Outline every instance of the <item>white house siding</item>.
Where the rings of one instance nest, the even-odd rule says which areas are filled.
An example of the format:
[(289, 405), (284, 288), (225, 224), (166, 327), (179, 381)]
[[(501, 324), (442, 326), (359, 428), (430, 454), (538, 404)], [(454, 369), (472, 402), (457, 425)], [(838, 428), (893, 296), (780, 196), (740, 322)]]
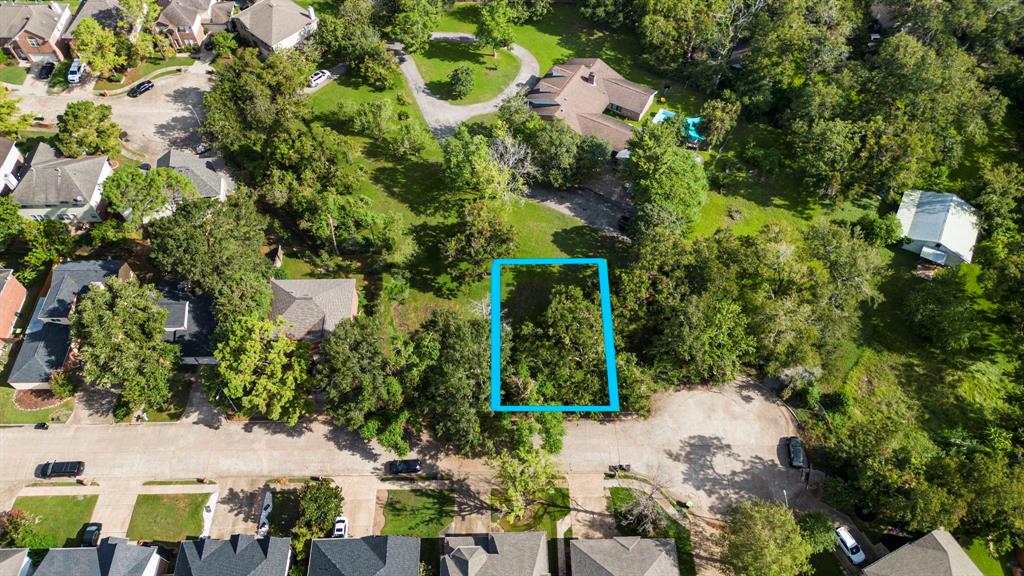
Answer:
[(85, 205), (62, 204), (47, 206), (41, 206), (23, 205), (18, 212), (23, 218), (31, 220), (59, 220), (67, 222), (79, 222), (94, 223), (102, 221), (99, 211), (99, 205), (102, 199), (103, 182), (111, 175), (112, 169), (109, 162), (104, 165), (97, 185), (92, 196)]

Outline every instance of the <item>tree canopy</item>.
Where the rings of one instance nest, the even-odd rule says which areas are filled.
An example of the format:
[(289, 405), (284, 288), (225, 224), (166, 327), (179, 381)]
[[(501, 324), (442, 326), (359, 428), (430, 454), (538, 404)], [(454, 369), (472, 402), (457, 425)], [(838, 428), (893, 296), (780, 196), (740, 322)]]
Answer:
[(68, 102), (64, 113), (58, 117), (58, 132), (53, 142), (63, 156), (74, 158), (85, 155), (117, 153), (121, 147), (119, 136), (122, 130), (112, 119), (112, 108), (105, 104), (98, 105), (86, 100)]

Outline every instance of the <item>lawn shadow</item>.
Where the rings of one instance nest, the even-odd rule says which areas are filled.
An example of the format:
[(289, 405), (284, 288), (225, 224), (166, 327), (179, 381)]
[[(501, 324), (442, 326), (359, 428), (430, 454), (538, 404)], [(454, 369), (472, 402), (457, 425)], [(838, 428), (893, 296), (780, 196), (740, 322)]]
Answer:
[(570, 257), (585, 258), (606, 257), (610, 264), (617, 264), (626, 260), (628, 252), (625, 240), (615, 235), (604, 233), (589, 226), (580, 225), (569, 228), (559, 229), (552, 234), (552, 243)]
[(421, 216), (453, 214), (459, 206), (459, 199), (453, 195), (444, 193), (446, 189), (443, 180), (443, 172), (438, 164), (418, 158), (407, 158), (400, 162), (396, 162), (375, 146), (370, 146), (365, 152), (367, 157), (379, 160), (381, 164), (373, 168), (370, 174), (371, 181), (378, 186), (390, 197), (406, 205), (413, 214)]

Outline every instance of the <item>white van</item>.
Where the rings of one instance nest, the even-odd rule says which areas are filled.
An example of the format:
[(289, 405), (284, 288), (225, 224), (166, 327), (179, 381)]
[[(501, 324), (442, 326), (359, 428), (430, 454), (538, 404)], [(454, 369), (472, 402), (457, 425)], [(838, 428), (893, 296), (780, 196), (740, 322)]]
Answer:
[(80, 60), (76, 58), (73, 61), (67, 73), (67, 80), (69, 84), (80, 84), (83, 71), (83, 66)]
[(849, 558), (854, 565), (859, 565), (865, 561), (865, 554), (846, 526), (839, 526), (835, 531), (840, 547)]

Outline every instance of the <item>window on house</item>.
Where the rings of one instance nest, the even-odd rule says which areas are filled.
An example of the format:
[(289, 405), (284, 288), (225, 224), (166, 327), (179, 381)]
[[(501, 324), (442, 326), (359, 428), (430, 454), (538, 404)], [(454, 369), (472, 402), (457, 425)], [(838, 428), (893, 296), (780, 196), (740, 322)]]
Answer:
[(33, 47), (39, 47), (40, 43), (35, 37), (29, 36), (28, 39), (28, 44)]

